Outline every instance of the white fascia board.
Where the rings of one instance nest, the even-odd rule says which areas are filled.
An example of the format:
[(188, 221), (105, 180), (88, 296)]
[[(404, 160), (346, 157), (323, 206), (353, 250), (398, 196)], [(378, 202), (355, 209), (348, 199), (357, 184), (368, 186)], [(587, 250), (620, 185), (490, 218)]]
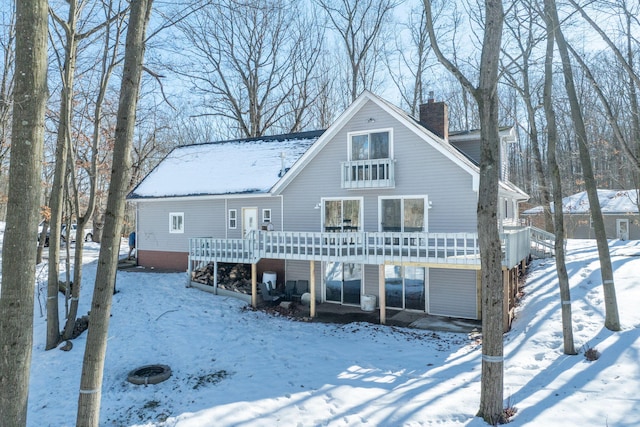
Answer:
[(530, 196), (516, 186), (512, 184), (508, 185), (503, 182), (505, 181), (500, 181), (499, 186), (499, 195), (512, 197), (520, 201), (525, 201), (529, 200)]
[[(368, 91), (364, 91), (327, 130), (314, 144), (291, 168), (286, 175), (272, 187), (270, 193), (274, 195), (279, 194), (286, 186), (313, 158), (348, 122), (362, 107), (368, 100), (373, 102), (424, 141), (430, 145), (458, 166), (471, 175), (472, 179), (472, 190), (478, 193), (479, 185), (479, 168), (468, 160), (453, 147), (410, 117), (397, 107)], [(512, 128), (500, 132), (501, 138), (515, 135)], [(478, 135), (472, 137), (477, 140)]]
[[(458, 154), (457, 150), (442, 139), (409, 117), (405, 113), (381, 99), (377, 97), (372, 97), (371, 99), (398, 121), (405, 125), (411, 131), (424, 141), (428, 143), (434, 148), (454, 163), (472, 176), (472, 187), (473, 191), (477, 192), (479, 188), (479, 171), (477, 167), (465, 158), (462, 154)], [(438, 143), (439, 139), (443, 143)]]
[(500, 139), (507, 143), (515, 143), (517, 140), (517, 136), (516, 131), (514, 126), (512, 126), (507, 129), (503, 130), (499, 132)]
[(273, 195), (278, 195), (304, 168), (315, 156), (345, 125), (361, 108), (365, 104), (367, 100), (371, 99), (372, 94), (368, 91), (364, 91), (338, 118), (316, 141), (294, 164), (284, 176), (271, 188), (270, 193)]

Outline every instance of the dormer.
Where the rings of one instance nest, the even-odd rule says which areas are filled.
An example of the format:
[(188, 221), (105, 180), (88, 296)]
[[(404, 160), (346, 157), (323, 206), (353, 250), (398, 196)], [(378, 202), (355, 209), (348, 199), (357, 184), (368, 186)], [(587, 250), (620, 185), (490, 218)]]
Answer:
[[(478, 166), (480, 162), (480, 153), (481, 139), (480, 130), (471, 130), (473, 131), (451, 132), (449, 139), (450, 144), (472, 161)], [(516, 136), (515, 129), (509, 126), (499, 128), (500, 146), (500, 180), (509, 181), (509, 167), (508, 156), (509, 144), (516, 142)]]

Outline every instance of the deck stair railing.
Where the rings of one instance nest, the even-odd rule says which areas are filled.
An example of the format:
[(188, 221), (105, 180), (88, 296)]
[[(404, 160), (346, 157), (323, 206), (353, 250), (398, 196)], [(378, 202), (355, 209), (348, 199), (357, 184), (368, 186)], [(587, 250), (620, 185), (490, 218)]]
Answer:
[(555, 235), (539, 228), (532, 226), (528, 228), (531, 230), (531, 254), (536, 257), (541, 258), (555, 257)]

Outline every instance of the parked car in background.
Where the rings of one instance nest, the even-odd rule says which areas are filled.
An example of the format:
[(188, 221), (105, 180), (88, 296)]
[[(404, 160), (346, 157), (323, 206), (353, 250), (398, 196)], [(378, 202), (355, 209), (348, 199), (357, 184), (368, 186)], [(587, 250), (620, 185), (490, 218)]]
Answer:
[[(69, 238), (71, 242), (75, 242), (77, 239), (77, 224), (74, 223), (70, 225)], [(87, 229), (89, 230), (84, 230), (84, 242), (93, 241), (93, 234), (92, 229)], [(67, 224), (63, 224), (61, 230), (61, 243), (65, 243), (67, 238)], [(44, 247), (49, 246), (49, 242), (50, 230), (47, 230)], [(43, 226), (39, 226), (39, 234), (41, 231)], [(38, 235), (38, 240), (40, 239), (40, 235)]]

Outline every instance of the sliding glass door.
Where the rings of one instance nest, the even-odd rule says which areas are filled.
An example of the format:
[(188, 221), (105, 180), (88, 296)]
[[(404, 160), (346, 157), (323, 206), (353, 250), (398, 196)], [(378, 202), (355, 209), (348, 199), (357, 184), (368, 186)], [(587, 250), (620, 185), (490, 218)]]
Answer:
[(380, 205), (381, 231), (398, 232), (420, 232), (425, 231), (426, 219), (426, 213), (425, 209), (426, 203), (426, 197), (401, 197), (397, 198), (381, 198)]
[(426, 286), (425, 285), (425, 268), (423, 267), (388, 265), (385, 268), (385, 295), (387, 307), (405, 309), (410, 309), (424, 311), (426, 310), (425, 299)]
[(339, 232), (358, 231), (360, 227), (360, 199), (340, 199), (338, 200), (324, 200), (324, 231)]
[(350, 304), (359, 305), (362, 285), (362, 265), (357, 264), (334, 262), (327, 262), (325, 278), (326, 292), (325, 296), (327, 301), (336, 302), (344, 304)]

